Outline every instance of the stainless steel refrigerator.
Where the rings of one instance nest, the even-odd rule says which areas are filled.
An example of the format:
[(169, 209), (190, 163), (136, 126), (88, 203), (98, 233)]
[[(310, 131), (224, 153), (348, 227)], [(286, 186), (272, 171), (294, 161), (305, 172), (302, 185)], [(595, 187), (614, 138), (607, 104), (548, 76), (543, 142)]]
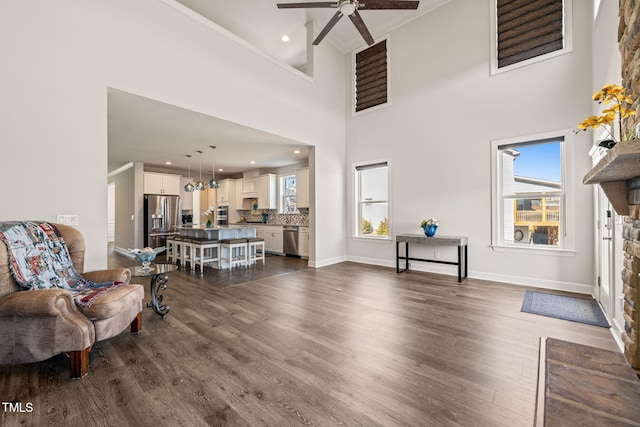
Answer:
[(144, 234), (145, 246), (154, 248), (159, 247), (166, 246), (166, 237), (179, 235), (179, 228), (182, 222), (181, 213), (181, 205), (180, 196), (168, 195), (160, 195), (144, 194)]

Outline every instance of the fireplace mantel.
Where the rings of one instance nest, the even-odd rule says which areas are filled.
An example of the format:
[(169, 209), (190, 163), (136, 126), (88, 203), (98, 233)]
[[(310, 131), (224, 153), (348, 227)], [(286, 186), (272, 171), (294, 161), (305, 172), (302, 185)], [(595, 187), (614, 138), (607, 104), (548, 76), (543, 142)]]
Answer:
[(627, 198), (627, 190), (626, 180), (640, 176), (640, 140), (623, 141), (615, 145), (592, 169), (583, 179), (583, 184), (600, 184), (603, 190), (616, 212), (620, 215), (629, 215), (629, 206)]

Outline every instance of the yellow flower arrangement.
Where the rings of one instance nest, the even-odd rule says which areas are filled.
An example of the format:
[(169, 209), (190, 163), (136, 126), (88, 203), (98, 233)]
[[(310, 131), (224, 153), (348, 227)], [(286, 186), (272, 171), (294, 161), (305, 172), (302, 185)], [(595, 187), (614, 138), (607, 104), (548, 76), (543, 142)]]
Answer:
[(606, 131), (613, 140), (615, 140), (612, 127), (617, 114), (617, 122), (619, 133), (621, 140), (626, 140), (632, 138), (625, 138), (622, 132), (622, 119), (635, 115), (636, 111), (629, 108), (634, 101), (632, 98), (625, 94), (626, 89), (621, 86), (613, 84), (607, 84), (600, 90), (594, 93), (592, 99), (597, 102), (612, 105), (604, 110), (600, 116), (593, 115), (587, 118), (577, 126), (578, 131), (583, 131), (589, 128), (597, 128), (602, 125), (610, 125), (611, 127), (605, 127)]

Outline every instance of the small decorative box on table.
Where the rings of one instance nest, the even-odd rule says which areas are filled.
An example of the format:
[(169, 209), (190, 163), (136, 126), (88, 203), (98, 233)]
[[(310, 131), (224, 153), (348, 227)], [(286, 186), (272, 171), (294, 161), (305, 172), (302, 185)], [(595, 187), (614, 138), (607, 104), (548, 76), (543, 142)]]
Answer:
[[(460, 236), (435, 236), (429, 237), (422, 234), (403, 234), (396, 236), (396, 266), (397, 274), (409, 270), (410, 265), (409, 261), (418, 261), (454, 265), (458, 265), (458, 283), (468, 276), (468, 238)], [(458, 249), (458, 258), (457, 262), (431, 259), (413, 258), (409, 256), (409, 243), (433, 246), (456, 246)], [(405, 243), (405, 248), (404, 255), (400, 255), (400, 244)], [(400, 269), (400, 263), (403, 259), (405, 263), (405, 269)]]

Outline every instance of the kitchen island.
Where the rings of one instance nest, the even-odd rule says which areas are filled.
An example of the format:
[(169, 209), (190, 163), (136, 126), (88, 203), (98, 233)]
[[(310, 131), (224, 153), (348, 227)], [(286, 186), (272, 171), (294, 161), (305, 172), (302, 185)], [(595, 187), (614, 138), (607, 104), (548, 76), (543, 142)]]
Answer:
[(245, 238), (256, 237), (256, 231), (255, 227), (232, 225), (233, 226), (205, 227), (189, 227), (187, 226), (179, 227), (180, 237), (205, 238), (215, 240)]
[[(177, 249), (171, 248), (172, 258), (178, 261), (184, 267), (186, 263), (191, 264), (191, 270), (195, 271), (196, 265), (200, 265), (201, 273), (205, 263), (214, 263), (217, 269), (230, 269), (235, 265), (250, 266), (258, 253), (257, 244), (261, 247), (260, 252), (264, 257), (264, 241), (260, 243), (246, 241), (256, 237), (256, 228), (252, 227), (233, 225), (235, 226), (201, 227), (194, 227), (184, 226), (179, 228), (180, 236), (184, 241), (180, 246), (179, 242), (174, 242), (181, 247)], [(208, 256), (205, 250), (209, 249)], [(250, 257), (251, 252), (254, 256)]]

